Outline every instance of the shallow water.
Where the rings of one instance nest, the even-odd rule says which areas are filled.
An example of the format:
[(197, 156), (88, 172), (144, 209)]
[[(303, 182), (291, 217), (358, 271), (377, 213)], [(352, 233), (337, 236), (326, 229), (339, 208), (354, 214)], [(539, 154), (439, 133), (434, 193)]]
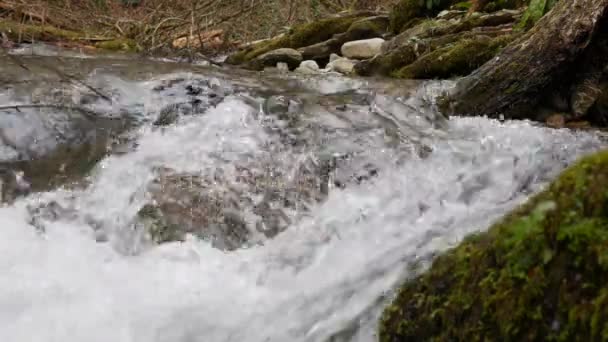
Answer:
[[(576, 158), (605, 146), (596, 133), (546, 129), (527, 122), (501, 122), (480, 118), (454, 118), (444, 122), (425, 100), (446, 85), (393, 83), (347, 79), (335, 76), (296, 78), (289, 76), (263, 76), (153, 62), (66, 59), (88, 83), (112, 95), (112, 104), (96, 99), (86, 107), (107, 116), (131, 115), (140, 123), (128, 133), (132, 149), (106, 156), (87, 177), (85, 184), (31, 195), (0, 209), (0, 341), (194, 342), (198, 341), (374, 341), (378, 312), (399, 282), (425, 268), (434, 255), (458, 243), (465, 235), (486, 229), (496, 219), (540, 189)], [(324, 153), (351, 156), (350, 161), (338, 167), (333, 176), (347, 186), (331, 186), (328, 197), (305, 210), (289, 213), (294, 220), (285, 232), (270, 240), (258, 236), (249, 247), (225, 253), (192, 236), (186, 241), (152, 246), (130, 223), (147, 198), (146, 188), (158, 166), (205, 175), (221, 172), (228, 181), (236, 177), (236, 164), (256, 168), (262, 160), (288, 173), (301, 160)], [(204, 109), (200, 115), (184, 116), (168, 127), (157, 128), (152, 123), (165, 105), (189, 99), (180, 88), (155, 91), (165, 81), (179, 78), (225, 92), (219, 104)], [(302, 119), (293, 131), (284, 120), (261, 112), (264, 97), (280, 94), (293, 96), (300, 101)], [(50, 97), (49, 82), (27, 82), (1, 90), (0, 99), (7, 104), (28, 103), (35, 91)], [(43, 229), (32, 226), (30, 208), (54, 201), (69, 210), (54, 219), (43, 219)], [(363, 182), (349, 181), (366, 164), (373, 164), (377, 174)], [(81, 86), (65, 85), (68, 98), (77, 101), (88, 91)], [(51, 72), (30, 77), (55, 77)], [(291, 139), (300, 140), (300, 144), (285, 143)], [(39, 59), (27, 61), (35, 66)]]

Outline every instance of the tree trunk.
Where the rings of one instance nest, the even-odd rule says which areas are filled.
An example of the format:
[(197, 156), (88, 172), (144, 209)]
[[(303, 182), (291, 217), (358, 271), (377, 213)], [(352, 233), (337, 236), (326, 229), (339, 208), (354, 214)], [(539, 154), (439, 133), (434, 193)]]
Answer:
[(502, 115), (506, 118), (526, 118), (530, 110), (538, 103), (540, 95), (563, 76), (573, 63), (585, 50), (601, 26), (605, 28), (607, 24), (605, 18), (608, 13), (608, 0), (562, 0), (529, 31), (524, 35), (510, 44), (496, 57), (482, 66), (471, 75), (458, 81), (453, 92), (439, 101), (439, 106), (445, 113), (455, 115), (485, 115), (496, 118)]

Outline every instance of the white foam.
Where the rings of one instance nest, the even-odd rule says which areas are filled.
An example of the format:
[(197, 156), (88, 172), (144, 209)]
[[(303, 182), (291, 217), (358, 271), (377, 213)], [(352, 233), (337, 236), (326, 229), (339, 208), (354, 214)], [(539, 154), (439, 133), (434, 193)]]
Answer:
[[(311, 215), (263, 245), (226, 254), (197, 239), (145, 249), (131, 256), (116, 248), (124, 228), (146, 198), (143, 189), (152, 176), (152, 167), (162, 165), (181, 171), (201, 171), (221, 163), (228, 165), (242, 158), (255, 158), (264, 152), (262, 146), (271, 140), (250, 108), (234, 97), (202, 116), (190, 118), (164, 130), (142, 127), (137, 152), (106, 158), (91, 176), (91, 185), (83, 190), (58, 190), (0, 209), (0, 341), (72, 342), (309, 341), (320, 341), (361, 321), (361, 327), (352, 340), (373, 341), (377, 302), (406, 275), (407, 267), (457, 243), (467, 234), (486, 228), (495, 219), (526, 198), (525, 190), (536, 191), (578, 156), (597, 149), (601, 144), (590, 134), (540, 128), (525, 122), (500, 122), (479, 118), (450, 120), (448, 134), (428, 140), (434, 152), (426, 159), (409, 159), (400, 164), (386, 163), (377, 178), (361, 185), (331, 192), (328, 200), (313, 209)], [(51, 199), (74, 205), (80, 218), (47, 223), (45, 233), (38, 233), (27, 222), (26, 204)], [(96, 243), (92, 231), (82, 218), (90, 215), (116, 229), (110, 243)], [(384, 146), (368, 146), (370, 155), (387, 153)]]

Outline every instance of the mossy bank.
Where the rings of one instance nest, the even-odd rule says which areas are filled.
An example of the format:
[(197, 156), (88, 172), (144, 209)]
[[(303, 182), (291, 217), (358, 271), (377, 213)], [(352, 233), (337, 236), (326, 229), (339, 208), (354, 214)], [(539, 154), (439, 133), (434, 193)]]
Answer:
[(386, 308), (380, 323), (380, 341), (603, 341), (608, 339), (608, 150), (583, 159), (567, 170), (544, 191), (485, 232), (468, 238), (461, 245), (438, 258), (427, 272), (402, 286), (392, 304)]
[(35, 42), (39, 41), (48, 42), (55, 42), (87, 45), (104, 50), (113, 51), (135, 52), (140, 49), (134, 40), (128, 38), (104, 37), (91, 33), (75, 31), (58, 28), (50, 25), (33, 25), (20, 23), (8, 20), (2, 20), (0, 23), (0, 34), (4, 34), (10, 40), (16, 42)]

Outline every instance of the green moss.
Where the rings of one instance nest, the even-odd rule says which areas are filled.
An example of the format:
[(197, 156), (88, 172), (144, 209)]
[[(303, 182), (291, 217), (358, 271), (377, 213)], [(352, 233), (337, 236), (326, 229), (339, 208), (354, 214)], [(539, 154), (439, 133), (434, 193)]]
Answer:
[(442, 10), (448, 8), (457, 1), (452, 0), (401, 0), (393, 7), (390, 13), (390, 24), (389, 29), (395, 33), (399, 33), (412, 26), (416, 18), (430, 16), (434, 16)]
[(458, 10), (463, 10), (467, 11), (472, 7), (472, 3), (469, 1), (465, 1), (463, 2), (459, 2), (455, 4), (451, 7), (451, 9)]
[(454, 76), (462, 76), (467, 75), (492, 58), (505, 46), (512, 40), (512, 36), (501, 36), (493, 39), (486, 36), (479, 36), (474, 38), (461, 40), (453, 44), (433, 51), (422, 56), (412, 63), (392, 73), (392, 77), (414, 79), (448, 78)]
[(536, 22), (546, 14), (553, 6), (557, 1), (555, 0), (530, 0), (528, 7), (519, 23), (517, 25), (517, 29), (521, 30), (525, 30), (529, 29), (534, 26)]
[(369, 38), (380, 37), (387, 32), (388, 26), (388, 20), (384, 17), (374, 17), (376, 18), (359, 20), (352, 23), (349, 27), (344, 36), (341, 40), (345, 42), (350, 41)]
[[(0, 32), (6, 33), (9, 39), (16, 41), (44, 41), (48, 42), (65, 41), (79, 41), (86, 42), (98, 38), (86, 33), (61, 29), (48, 25), (37, 25), (23, 24), (11, 21), (5, 20), (0, 22)], [(120, 38), (116, 39), (94, 43), (95, 47), (102, 49), (116, 51), (137, 51), (137, 45), (132, 39), (126, 39)]]
[(226, 61), (229, 64), (238, 65), (249, 61), (267, 52), (281, 48), (293, 48), (295, 49), (315, 44), (330, 39), (335, 34), (346, 32), (353, 23), (361, 17), (340, 17), (334, 18), (322, 19), (314, 22), (301, 25), (295, 27), (287, 34), (283, 36), (259, 43), (253, 46), (238, 52), (230, 56)]
[(457, 247), (437, 259), (428, 272), (408, 282), (401, 288), (392, 304), (384, 311), (380, 326), (380, 341), (599, 341), (608, 339), (608, 150), (583, 159), (567, 170), (543, 192), (533, 198), (485, 232), (469, 237)]
[(95, 43), (95, 47), (106, 50), (113, 51), (118, 51), (135, 52), (139, 50), (139, 49), (135, 41), (131, 39), (121, 38), (122, 39), (117, 39), (106, 41)]
[(490, 2), (486, 5), (484, 6), (483, 11), (486, 12), (493, 12), (504, 9), (515, 9), (519, 8), (524, 5), (528, 2), (525, 0), (496, 0)]
[(9, 39), (17, 41), (30, 41), (34, 40), (47, 41), (70, 41), (82, 39), (85, 35), (84, 33), (60, 29), (49, 25), (35, 25), (23, 24), (8, 20), (2, 20), (0, 23), (0, 32), (6, 33)]
[(361, 76), (380, 75), (388, 75), (393, 71), (401, 66), (409, 64), (415, 61), (417, 57), (416, 48), (415, 44), (405, 44), (387, 53), (379, 55), (372, 59), (360, 62), (355, 65), (355, 73)]

